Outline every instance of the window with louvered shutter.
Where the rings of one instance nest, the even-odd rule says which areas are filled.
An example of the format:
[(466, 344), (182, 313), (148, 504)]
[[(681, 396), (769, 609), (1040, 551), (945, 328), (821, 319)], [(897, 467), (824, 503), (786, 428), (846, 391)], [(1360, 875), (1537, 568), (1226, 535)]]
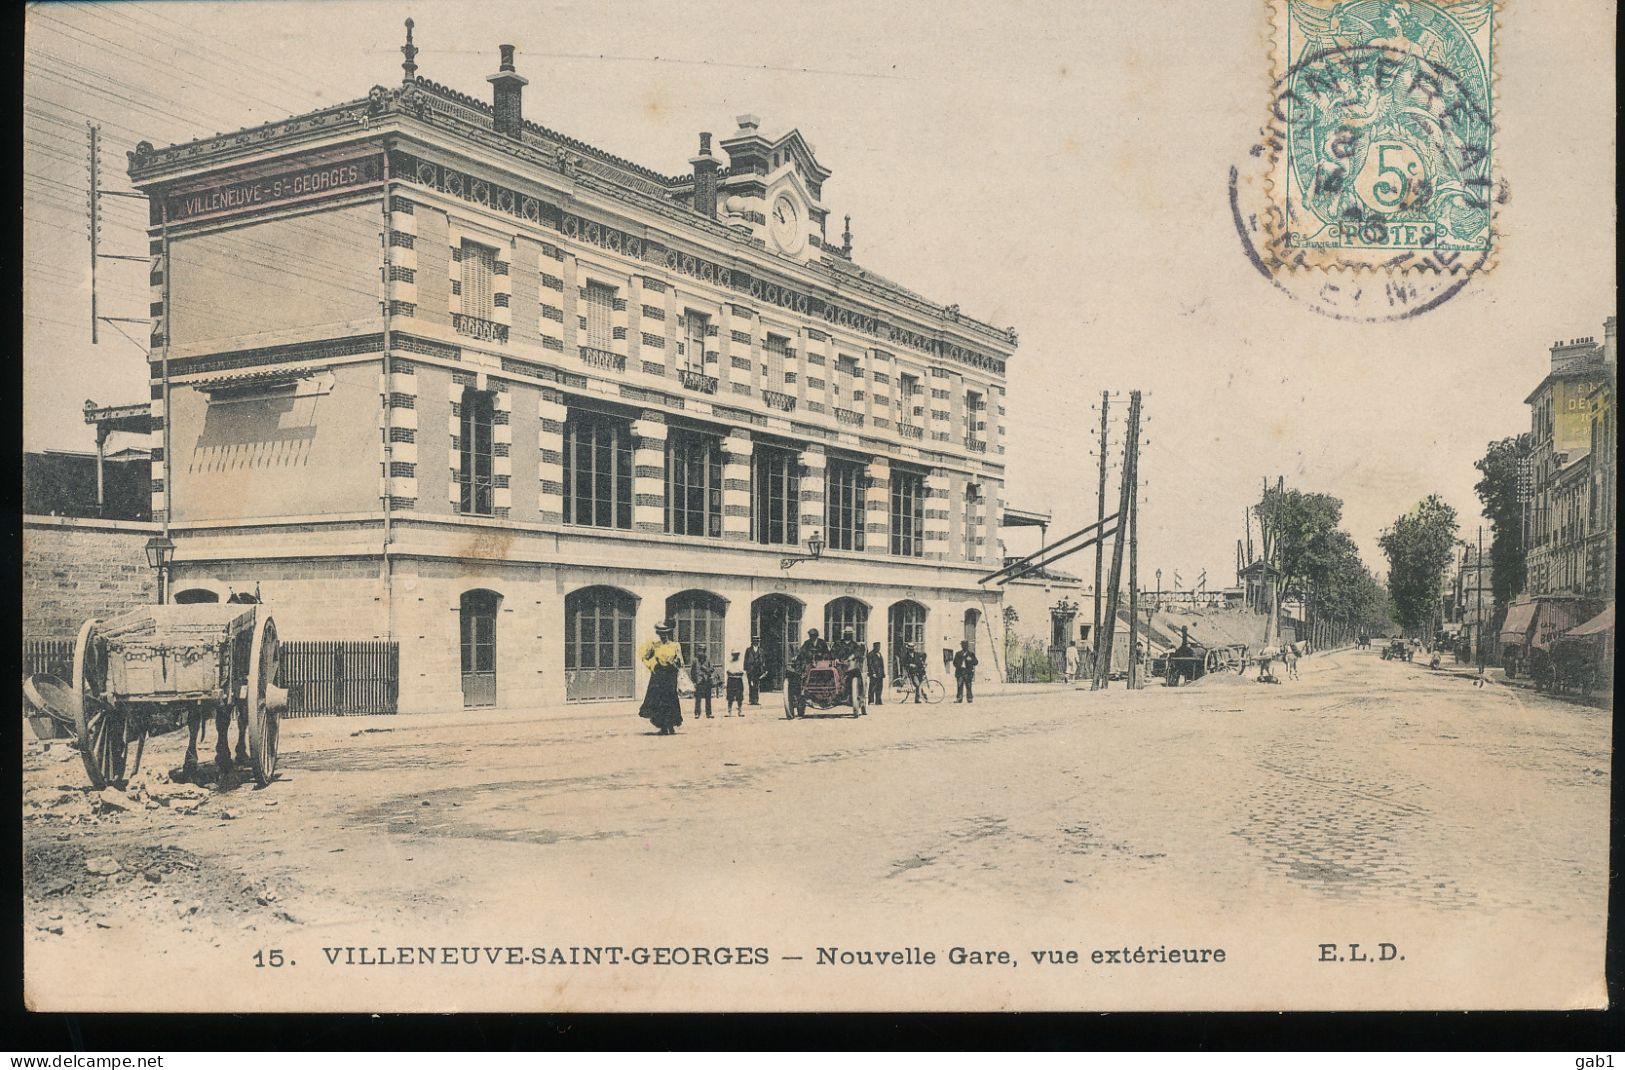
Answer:
[(496, 254), (494, 249), (464, 240), (462, 244), (461, 266), (462, 270), (461, 287), (462, 310), (464, 314), (483, 319), (491, 319), (494, 313), (494, 284)]
[(615, 291), (614, 287), (590, 281), (585, 288), (585, 298), (587, 327), (586, 346), (607, 352), (612, 348), (613, 330), (613, 310)]

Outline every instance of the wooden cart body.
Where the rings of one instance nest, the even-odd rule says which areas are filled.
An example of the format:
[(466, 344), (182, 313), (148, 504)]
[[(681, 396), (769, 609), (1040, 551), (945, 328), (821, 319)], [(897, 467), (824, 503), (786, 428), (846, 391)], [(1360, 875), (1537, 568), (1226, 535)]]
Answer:
[(186, 727), (193, 719), (226, 711), (246, 718), (254, 777), (263, 785), (274, 775), (278, 717), (283, 699), (279, 645), (274, 621), (266, 607), (257, 604), (207, 603), (141, 607), (105, 621), (87, 621), (81, 629), (75, 651), (74, 692), (79, 702), (76, 717), (87, 771), (98, 788), (125, 778), (127, 744), (137, 743), (136, 760), (126, 773), (134, 776), (146, 737)]

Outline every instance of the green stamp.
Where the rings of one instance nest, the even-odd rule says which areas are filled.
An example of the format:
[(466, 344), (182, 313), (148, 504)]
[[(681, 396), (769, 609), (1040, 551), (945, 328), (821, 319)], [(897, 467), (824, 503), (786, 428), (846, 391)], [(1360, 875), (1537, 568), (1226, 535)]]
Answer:
[(1493, 107), (1494, 0), (1444, 4), (1410, 0), (1276, 0), (1279, 59), (1276, 116), (1284, 136), (1275, 170), (1277, 197), (1284, 193), (1285, 248), (1303, 253), (1303, 263), (1391, 265), (1409, 251), (1420, 266), (1449, 269), (1468, 258), (1484, 264), (1494, 240)]

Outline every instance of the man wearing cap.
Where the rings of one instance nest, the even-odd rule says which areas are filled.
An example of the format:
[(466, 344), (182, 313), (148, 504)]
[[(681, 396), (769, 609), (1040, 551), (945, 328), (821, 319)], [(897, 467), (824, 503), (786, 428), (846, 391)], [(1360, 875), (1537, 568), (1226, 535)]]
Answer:
[(857, 642), (854, 628), (848, 627), (843, 630), (841, 638), (835, 645), (830, 654), (841, 663), (847, 700), (854, 710), (862, 710), (864, 697), (863, 688), (863, 675), (864, 653), (863, 647)]
[(655, 625), (656, 638), (644, 644), (640, 652), (640, 659), (650, 673), (650, 679), (639, 714), (656, 726), (658, 735), (668, 736), (675, 734), (675, 728), (682, 723), (681, 709), (678, 693), (678, 675), (683, 663), (681, 645), (673, 641), (674, 623), (668, 619)]
[(809, 629), (806, 638), (798, 649), (786, 674), (785, 686), (787, 691), (789, 716), (796, 716), (801, 710), (802, 674), (815, 661), (828, 657), (829, 651), (827, 643), (821, 638), (817, 629)]
[(759, 644), (759, 638), (753, 636), (750, 644), (743, 656), (743, 674), (748, 687), (749, 705), (759, 706), (760, 686), (766, 671), (765, 659)]
[(962, 640), (959, 651), (954, 654), (952, 660), (956, 681), (956, 703), (961, 702), (974, 703), (973, 688), (975, 672), (978, 665), (978, 659), (968, 640)]
[(872, 705), (882, 704), (882, 697), (886, 682), (885, 659), (881, 649), (881, 645), (877, 640), (867, 654), (866, 664), (868, 683), (868, 702)]

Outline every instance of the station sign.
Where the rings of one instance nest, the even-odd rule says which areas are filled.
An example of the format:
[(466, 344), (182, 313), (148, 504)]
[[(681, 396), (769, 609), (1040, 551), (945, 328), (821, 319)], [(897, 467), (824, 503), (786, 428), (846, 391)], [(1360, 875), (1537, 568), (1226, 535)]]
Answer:
[(291, 162), (283, 171), (249, 176), (230, 176), (208, 185), (170, 193), (165, 199), (166, 219), (173, 223), (231, 214), (356, 190), (381, 183), (384, 176), (384, 156), (378, 153), (360, 157), (316, 162), (306, 159)]

